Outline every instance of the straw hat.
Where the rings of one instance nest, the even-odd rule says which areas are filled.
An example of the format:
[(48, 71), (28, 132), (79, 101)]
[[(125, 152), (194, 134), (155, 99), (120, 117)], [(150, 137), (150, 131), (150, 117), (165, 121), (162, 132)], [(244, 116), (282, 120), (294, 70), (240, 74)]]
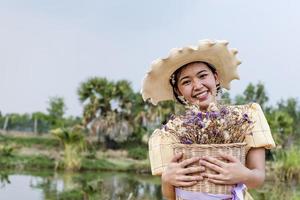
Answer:
[(189, 63), (197, 61), (202, 61), (210, 64), (214, 66), (218, 74), (219, 79), (221, 87), (228, 89), (230, 89), (230, 82), (234, 79), (239, 79), (239, 76), (237, 72), (237, 66), (242, 63), (236, 58), (236, 54), (239, 52), (235, 49), (228, 49), (228, 42), (224, 40), (200, 40), (197, 46), (189, 46), (181, 48), (177, 48), (171, 49), (168, 57), (154, 60), (151, 65), (150, 71), (148, 71), (143, 81), (141, 92), (144, 100), (150, 100), (151, 103), (155, 105), (160, 101), (169, 100), (175, 100), (172, 87), (169, 81), (172, 74), (179, 68)]

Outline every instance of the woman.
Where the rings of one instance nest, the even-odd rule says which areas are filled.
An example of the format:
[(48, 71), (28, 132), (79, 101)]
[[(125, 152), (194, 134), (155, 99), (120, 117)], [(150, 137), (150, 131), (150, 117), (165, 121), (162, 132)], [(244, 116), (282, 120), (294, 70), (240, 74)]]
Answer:
[[(204, 112), (208, 107), (210, 103), (217, 103), (217, 95), (222, 87), (229, 89), (231, 80), (239, 78), (236, 71), (237, 66), (241, 63), (236, 58), (236, 50), (230, 50), (227, 48), (228, 42), (222, 41), (202, 40), (197, 47), (189, 47), (173, 50), (168, 58), (156, 60), (152, 65), (152, 69), (148, 73), (145, 78), (143, 84), (142, 93), (144, 100), (148, 99), (155, 104), (160, 101), (174, 99), (183, 104), (197, 104)], [(253, 111), (256, 118), (253, 134), (246, 137), (247, 149), (246, 167), (232, 155), (220, 154), (221, 157), (230, 162), (224, 162), (215, 158), (207, 156), (201, 159), (196, 157), (179, 162), (183, 154), (172, 155), (172, 149), (168, 143), (177, 142), (170, 137), (166, 137), (167, 133), (163, 133), (163, 130), (156, 130), (151, 138), (149, 142), (151, 167), (154, 174), (161, 174), (163, 195), (168, 199), (175, 199), (175, 189), (177, 187), (191, 186), (207, 177), (210, 182), (218, 184), (240, 184), (244, 185), (248, 188), (256, 188), (263, 184), (265, 177), (265, 148), (271, 148), (275, 146), (270, 130), (259, 105), (255, 104)], [(205, 168), (209, 168), (218, 174), (213, 174), (205, 173)], [(200, 167), (189, 167), (196, 162), (200, 162)], [(164, 148), (164, 154), (160, 156), (161, 149), (157, 150), (159, 148)], [(198, 199), (209, 199), (209, 196), (203, 196)], [(249, 194), (245, 194), (245, 199), (250, 199)], [(160, 173), (155, 166), (161, 166)], [(176, 189), (178, 199), (180, 199), (178, 189)], [(200, 174), (197, 176), (193, 175), (196, 173)], [(156, 162), (160, 159), (160, 163)]]

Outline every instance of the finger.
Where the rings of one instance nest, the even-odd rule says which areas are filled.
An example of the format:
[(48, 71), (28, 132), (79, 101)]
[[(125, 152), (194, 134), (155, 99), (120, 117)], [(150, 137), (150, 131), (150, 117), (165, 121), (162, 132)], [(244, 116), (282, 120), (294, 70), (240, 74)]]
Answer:
[(204, 166), (213, 170), (217, 172), (218, 173), (222, 173), (224, 171), (223, 168), (222, 168), (219, 166), (209, 162), (205, 160), (201, 160), (199, 161), (200, 165), (204, 165)]
[(171, 162), (178, 162), (179, 158), (180, 160), (183, 155), (183, 153), (177, 153), (179, 154), (174, 154), (176, 155), (172, 158)]
[(200, 176), (191, 176), (181, 175), (183, 176), (179, 176), (175, 179), (178, 181), (181, 181), (190, 182), (203, 180), (203, 177), (199, 175)]
[(208, 178), (209, 179), (219, 180), (222, 181), (226, 181), (226, 180), (223, 175), (219, 174), (213, 174), (205, 173), (200, 174), (204, 177)]
[(233, 156), (229, 154), (219, 153), (219, 157), (220, 156), (225, 159), (231, 162), (238, 162), (239, 160)]
[(201, 159), (203, 159), (209, 162), (219, 166), (222, 167), (226, 164), (222, 161), (216, 158), (210, 156), (206, 156)]
[(191, 167), (183, 168), (182, 171), (181, 169), (179, 173), (182, 174), (190, 174), (194, 173), (201, 172), (205, 171), (205, 167), (201, 166), (196, 166), (198, 167)]
[(185, 187), (192, 186), (198, 183), (197, 181), (188, 182), (180, 181), (182, 182), (178, 182), (176, 185), (176, 187)]
[(226, 181), (221, 180), (209, 179), (207, 180), (210, 182), (216, 184), (222, 184), (222, 185), (226, 184), (227, 186)]
[(194, 157), (187, 159), (181, 162), (180, 165), (182, 167), (187, 167), (187, 166), (192, 164), (200, 160), (200, 157)]

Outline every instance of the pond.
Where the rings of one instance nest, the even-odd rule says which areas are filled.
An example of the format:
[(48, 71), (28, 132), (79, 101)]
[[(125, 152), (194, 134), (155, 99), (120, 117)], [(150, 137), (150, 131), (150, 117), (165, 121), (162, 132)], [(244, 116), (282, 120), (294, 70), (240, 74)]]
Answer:
[(19, 199), (42, 200), (49, 200), (68, 199), (72, 200), (93, 199), (112, 199), (121, 200), (125, 199), (140, 200), (158, 200), (162, 199), (160, 187), (160, 178), (147, 175), (141, 175), (126, 173), (103, 172), (66, 173), (29, 173), (7, 174), (2, 173), (1, 178), (0, 199)]
[[(47, 172), (39, 173), (33, 172), (27, 173), (23, 172), (17, 173), (1, 172), (0, 187), (0, 195), (1, 199), (17, 200), (18, 199), (43, 200), (97, 200), (112, 200), (161, 200), (162, 196), (160, 186), (160, 178), (148, 175), (141, 175), (128, 173), (112, 172), (101, 172), (59, 173)], [(257, 200), (274, 199), (298, 199), (299, 195), (299, 188), (296, 187), (292, 188), (286, 184), (275, 184), (268, 181), (263, 188), (255, 191), (251, 191), (251, 193)]]

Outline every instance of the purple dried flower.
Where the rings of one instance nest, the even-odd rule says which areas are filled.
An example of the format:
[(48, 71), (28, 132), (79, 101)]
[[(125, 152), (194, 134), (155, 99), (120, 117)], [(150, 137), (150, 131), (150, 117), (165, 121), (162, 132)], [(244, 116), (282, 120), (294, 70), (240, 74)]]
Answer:
[(184, 144), (192, 144), (193, 143), (190, 139), (183, 137), (185, 138), (181, 138), (181, 143)]
[(209, 119), (210, 117), (210, 112), (206, 112), (206, 119)]
[(208, 110), (208, 112), (201, 112), (200, 109), (198, 111), (194, 110), (187, 110), (184, 115), (179, 116), (178, 118), (172, 115), (171, 118), (175, 121), (170, 123), (175, 126), (162, 126), (164, 128), (173, 134), (178, 138), (181, 143), (186, 144), (190, 144), (194, 143), (201, 144), (226, 143), (240, 142), (244, 141), (245, 134), (251, 134), (252, 127), (250, 115), (245, 112), (247, 108), (230, 106), (219, 107), (220, 110)]
[(199, 128), (204, 128), (205, 126), (204, 122), (200, 121), (198, 121), (197, 126), (198, 124)]
[(166, 132), (168, 129), (167, 125), (163, 125), (162, 128), (162, 130), (163, 128)]
[(219, 113), (214, 111), (215, 112), (211, 112), (210, 116), (212, 119), (216, 119), (221, 115)]
[[(218, 130), (214, 129), (210, 131), (209, 134), (211, 138), (214, 137), (217, 137), (218, 136), (220, 132)], [(215, 139), (216, 139), (217, 138), (215, 138)]]
[(220, 115), (223, 117), (228, 114), (229, 114), (229, 110), (225, 107), (222, 107), (220, 111)]
[(197, 114), (197, 118), (201, 121), (202, 121), (202, 113), (200, 112)]
[(245, 122), (246, 120), (248, 123), (252, 123), (252, 122), (249, 117), (248, 114), (244, 113), (246, 114), (243, 114), (243, 118)]

